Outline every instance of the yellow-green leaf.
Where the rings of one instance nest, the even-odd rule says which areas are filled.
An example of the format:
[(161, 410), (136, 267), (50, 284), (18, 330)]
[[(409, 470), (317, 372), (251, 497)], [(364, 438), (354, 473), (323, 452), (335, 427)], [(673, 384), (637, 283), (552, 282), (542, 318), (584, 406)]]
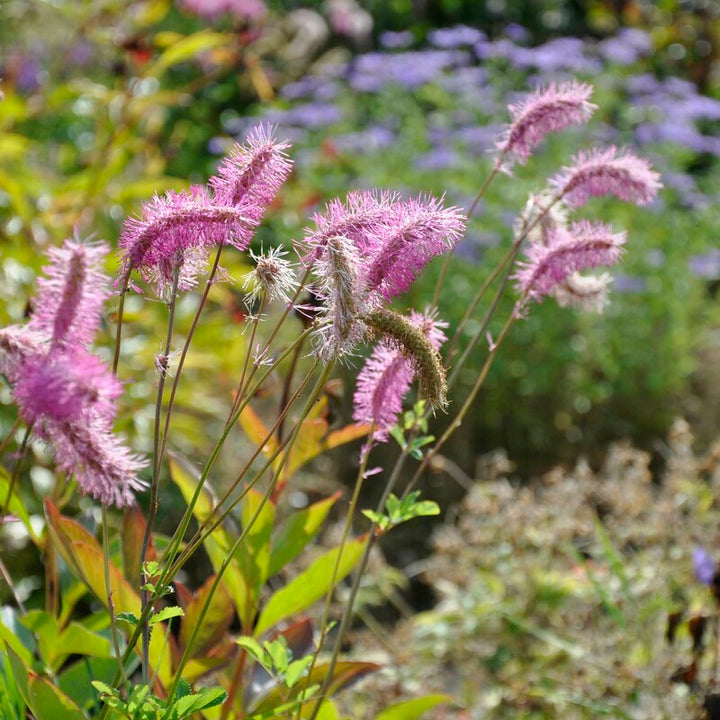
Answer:
[[(329, 589), (340, 548), (334, 548), (317, 559), (308, 568), (270, 598), (263, 610), (254, 631), (255, 636), (259, 636), (278, 622), (303, 610), (323, 596)], [(366, 540), (366, 535), (348, 542), (342, 550), (336, 581), (342, 580), (360, 560)]]

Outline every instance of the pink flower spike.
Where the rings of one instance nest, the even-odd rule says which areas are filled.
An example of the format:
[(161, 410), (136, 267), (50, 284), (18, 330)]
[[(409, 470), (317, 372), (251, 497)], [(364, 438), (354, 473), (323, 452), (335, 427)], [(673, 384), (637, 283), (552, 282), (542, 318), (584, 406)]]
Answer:
[(443, 208), (441, 199), (419, 197), (393, 206), (392, 211), (373, 239), (374, 248), (369, 248), (371, 259), (368, 269), (366, 284), (368, 291), (377, 292), (385, 299), (391, 299), (408, 289), (418, 274), (430, 260), (454, 247), (464, 234), (466, 219), (456, 207)]
[(289, 143), (276, 141), (270, 128), (259, 126), (248, 133), (246, 145), (236, 144), (218, 168), (218, 173), (208, 181), (214, 192), (215, 200), (218, 204), (234, 206), (242, 210), (243, 214), (253, 222), (258, 225), (266, 209), (288, 177), (292, 167), (292, 162), (287, 156), (285, 151), (289, 149)]
[(348, 194), (344, 203), (338, 199), (331, 200), (327, 205), (324, 212), (313, 214), (312, 219), (315, 224), (315, 229), (307, 228), (305, 237), (298, 247), (298, 253), (305, 265), (309, 265), (322, 254), (327, 243), (330, 239), (338, 236), (348, 238), (363, 253), (367, 253), (374, 244), (377, 233), (385, 232), (386, 224), (396, 205), (401, 202), (397, 194), (388, 192), (354, 191)]
[(156, 282), (161, 292), (172, 284), (175, 268), (180, 267), (179, 290), (190, 290), (197, 282), (197, 277), (205, 267), (208, 250), (213, 247), (231, 244), (244, 250), (252, 239), (253, 224), (238, 208), (219, 204), (210, 198), (203, 187), (195, 186), (186, 193), (167, 192), (164, 196), (156, 196), (143, 206), (142, 216), (127, 218), (119, 242), (125, 273), (135, 270), (139, 271), (146, 280)]
[(544, 89), (539, 89), (520, 102), (509, 106), (509, 111), (512, 121), (496, 145), (500, 154), (497, 160), (498, 168), (508, 172), (515, 161), (525, 165), (534, 147), (538, 145), (546, 135), (572, 125), (586, 123), (597, 108), (595, 104), (588, 101), (593, 91), (592, 85), (573, 81), (557, 85), (553, 83)]
[(47, 421), (62, 422), (78, 422), (84, 419), (100, 418), (111, 424), (115, 414), (115, 401), (122, 393), (122, 385), (98, 357), (82, 352), (62, 353), (52, 352), (47, 355), (36, 355), (28, 359), (19, 371), (13, 394), (23, 417), (29, 423)]
[(0, 329), (0, 373), (4, 374), (13, 385), (17, 380), (23, 364), (28, 357), (45, 351), (45, 338), (30, 330), (26, 326), (13, 325)]
[(519, 269), (515, 276), (521, 296), (538, 300), (551, 293), (574, 272), (596, 267), (613, 265), (620, 259), (625, 241), (625, 233), (613, 234), (609, 226), (582, 221), (578, 223), (573, 223), (569, 229), (557, 228), (550, 232), (548, 245), (530, 244), (527, 249), (528, 262), (518, 263)]
[(605, 195), (613, 195), (624, 201), (642, 205), (650, 203), (656, 196), (662, 185), (659, 174), (653, 170), (649, 163), (628, 151), (618, 152), (616, 147), (612, 146), (604, 150), (596, 149), (586, 153), (581, 152), (573, 158), (573, 165), (562, 169), (550, 182), (559, 197), (572, 207), (578, 207), (586, 203), (589, 198)]
[(85, 348), (94, 340), (101, 322), (103, 304), (108, 295), (108, 277), (102, 272), (102, 266), (109, 249), (106, 245), (90, 245), (81, 243), (77, 237), (73, 240), (66, 240), (61, 247), (53, 247), (46, 251), (51, 263), (43, 269), (45, 276), (38, 279), (37, 283), (39, 290), (35, 304), (35, 310), (27, 326), (28, 330), (47, 339), (53, 344)]
[[(354, 400), (353, 419), (358, 423), (374, 423), (375, 431), (372, 439), (381, 442), (387, 441), (389, 434), (389, 429), (396, 423), (403, 406), (403, 401), (409, 390), (415, 375), (414, 370), (409, 362), (398, 349), (385, 342), (380, 342), (376, 347), (358, 376)], [(412, 312), (411, 321), (420, 328), (436, 349), (446, 340), (443, 330), (448, 324), (437, 320), (435, 312)]]
[(145, 488), (146, 484), (137, 477), (138, 473), (146, 464), (141, 458), (130, 451), (103, 421), (91, 423), (51, 423), (40, 435), (54, 447), (57, 467), (76, 478), (83, 493), (92, 496), (106, 505), (114, 505), (121, 508), (134, 504), (134, 493)]

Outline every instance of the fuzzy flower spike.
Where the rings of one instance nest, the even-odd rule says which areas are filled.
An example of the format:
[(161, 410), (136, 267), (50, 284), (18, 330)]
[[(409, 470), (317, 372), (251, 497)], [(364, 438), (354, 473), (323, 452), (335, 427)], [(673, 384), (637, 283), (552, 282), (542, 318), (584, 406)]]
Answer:
[(540, 244), (529, 244), (527, 251), (527, 261), (518, 264), (519, 269), (515, 276), (521, 297), (539, 301), (545, 296), (551, 294), (574, 273), (600, 266), (609, 266), (617, 263), (622, 255), (625, 238), (625, 233), (614, 233), (607, 225), (582, 221), (571, 225), (567, 229), (559, 226), (548, 232), (546, 245)]
[(584, 205), (590, 198), (605, 195), (613, 195), (622, 200), (640, 205), (646, 205), (653, 201), (662, 186), (659, 174), (655, 172), (646, 160), (639, 158), (629, 151), (619, 151), (614, 145), (606, 149), (596, 149), (589, 152), (581, 152), (573, 158), (573, 165), (564, 168), (550, 181), (550, 185), (564, 202), (574, 208)]
[[(387, 339), (383, 339), (376, 346), (372, 354), (358, 376), (356, 390), (354, 396), (354, 420), (359, 423), (373, 423), (375, 428), (374, 440), (382, 442), (387, 440), (389, 431), (402, 411), (403, 402), (417, 373), (417, 367), (399, 346)], [(432, 350), (437, 351), (446, 338), (443, 329), (448, 325), (438, 320), (435, 313), (426, 311), (425, 313), (412, 312), (409, 323), (419, 331)]]
[(206, 268), (208, 251), (214, 247), (232, 245), (241, 251), (246, 249), (267, 208), (290, 173), (291, 163), (285, 153), (289, 146), (285, 143), (275, 141), (270, 130), (260, 127), (250, 133), (245, 145), (236, 144), (209, 182), (210, 189), (197, 185), (182, 193), (168, 192), (163, 196), (157, 196), (144, 205), (140, 216), (127, 219), (119, 241), (124, 274), (138, 270), (146, 280), (156, 283), (161, 294), (167, 291), (177, 270), (179, 274), (178, 288), (186, 291), (196, 285), (198, 276)]
[(546, 88), (537, 90), (521, 102), (509, 106), (509, 111), (512, 121), (496, 144), (499, 153), (496, 163), (497, 168), (509, 174), (514, 163), (526, 164), (533, 150), (547, 134), (573, 125), (586, 123), (597, 108), (595, 104), (588, 101), (594, 89), (590, 85), (573, 81), (557, 85), (553, 83)]
[(313, 266), (319, 295), (325, 306), (319, 329), (318, 347), (326, 357), (346, 355), (372, 331), (367, 320), (372, 312), (383, 307), (391, 299), (406, 291), (419, 273), (432, 258), (454, 247), (464, 233), (466, 219), (457, 208), (443, 206), (442, 201), (427, 196), (404, 200), (394, 194), (364, 191), (350, 194), (345, 204), (335, 200), (329, 203), (324, 214), (314, 216), (316, 229), (308, 231), (297, 252), (307, 266)]
[(137, 475), (145, 463), (130, 451), (112, 431), (116, 410), (115, 402), (122, 392), (121, 384), (98, 357), (88, 351), (100, 325), (103, 302), (108, 295), (109, 279), (100, 271), (109, 249), (103, 245), (84, 245), (76, 238), (48, 251), (51, 262), (44, 270), (46, 276), (38, 280), (39, 292), (36, 304), (37, 309), (25, 327), (11, 326), (0, 331), (0, 368), (7, 376), (22, 418), (33, 427), (33, 432), (53, 448), (57, 467), (75, 477), (81, 490), (104, 503), (123, 507), (134, 503), (134, 493), (145, 486)]

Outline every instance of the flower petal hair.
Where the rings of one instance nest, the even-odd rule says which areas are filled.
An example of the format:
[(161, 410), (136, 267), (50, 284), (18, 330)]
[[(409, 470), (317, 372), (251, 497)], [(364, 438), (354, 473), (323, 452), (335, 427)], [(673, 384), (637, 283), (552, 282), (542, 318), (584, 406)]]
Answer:
[(512, 121), (496, 144), (499, 153), (496, 163), (497, 168), (509, 172), (515, 161), (524, 165), (534, 149), (549, 132), (561, 130), (568, 126), (587, 122), (598, 106), (588, 101), (594, 89), (591, 85), (573, 81), (557, 85), (553, 83), (546, 88), (540, 88), (520, 102), (508, 107)]
[(619, 151), (614, 145), (606, 149), (597, 149), (577, 154), (573, 159), (573, 164), (562, 169), (549, 183), (559, 197), (571, 207), (578, 207), (586, 203), (592, 197), (607, 195), (613, 195), (624, 201), (642, 205), (650, 203), (656, 196), (662, 185), (659, 174), (653, 170), (649, 162), (636, 156), (629, 151)]

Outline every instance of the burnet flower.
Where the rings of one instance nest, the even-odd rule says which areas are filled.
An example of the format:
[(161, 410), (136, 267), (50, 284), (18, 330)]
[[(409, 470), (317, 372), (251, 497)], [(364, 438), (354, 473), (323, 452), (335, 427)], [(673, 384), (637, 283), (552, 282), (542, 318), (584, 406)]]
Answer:
[[(386, 335), (380, 340), (358, 376), (354, 399), (354, 407), (353, 418), (356, 422), (372, 424), (375, 428), (373, 439), (379, 441), (387, 441), (389, 429), (396, 423), (402, 409), (404, 399), (418, 373), (426, 373), (415, 355), (408, 352), (405, 341)], [(448, 324), (438, 320), (434, 312), (421, 313), (413, 311), (410, 316), (409, 323), (423, 337), (434, 352), (432, 364), (439, 362), (438, 350), (446, 338), (443, 330)], [(423, 379), (421, 374), (421, 382), (432, 384), (433, 380)]]
[(585, 270), (616, 264), (622, 255), (626, 234), (613, 232), (607, 225), (586, 221), (568, 223), (568, 210), (583, 205), (589, 198), (610, 194), (626, 201), (641, 205), (651, 202), (662, 186), (659, 176), (646, 160), (637, 157), (628, 151), (619, 152), (615, 147), (578, 154), (573, 159), (573, 165), (564, 168), (549, 181), (550, 189), (531, 198), (521, 216), (516, 231), (518, 237), (527, 237), (526, 260), (519, 263), (515, 276), (522, 306), (529, 300), (539, 300), (548, 295), (553, 296), (561, 306), (569, 305), (601, 313), (607, 303), (611, 279), (607, 272), (596, 276), (584, 274)]
[(255, 264), (253, 270), (245, 275), (243, 282), (243, 289), (247, 291), (249, 300), (253, 301), (262, 295), (268, 300), (276, 300), (287, 303), (291, 300), (298, 288), (298, 282), (293, 265), (287, 258), (287, 251), (279, 246), (256, 255), (251, 249), (249, 255)]
[(569, 228), (558, 226), (548, 232), (547, 244), (533, 243), (529, 244), (526, 252), (527, 260), (519, 263), (515, 276), (521, 296), (536, 300), (550, 294), (563, 282), (576, 272), (601, 266), (611, 266), (618, 262), (623, 252), (623, 248), (626, 238), (625, 233), (613, 233), (610, 227), (604, 224), (583, 221), (571, 224)]
[(104, 503), (122, 507), (134, 503), (134, 493), (145, 486), (137, 475), (145, 463), (129, 450), (111, 430), (116, 411), (115, 402), (122, 392), (121, 385), (100, 359), (88, 351), (100, 326), (103, 303), (108, 294), (109, 280), (101, 268), (108, 251), (107, 246), (83, 244), (76, 238), (48, 252), (51, 263), (44, 269), (46, 276), (38, 280), (39, 291), (35, 311), (26, 326), (10, 326), (0, 331), (0, 369), (8, 378), (21, 416), (54, 451), (56, 466), (76, 478), (81, 490)]
[(594, 149), (588, 152), (578, 153), (573, 159), (573, 165), (564, 168), (550, 180), (550, 185), (564, 202), (572, 208), (581, 206), (594, 196), (613, 195), (624, 201), (643, 206), (653, 201), (662, 185), (659, 174), (653, 170), (648, 161), (638, 157), (629, 151), (619, 151), (614, 145), (604, 149)]
[(522, 101), (508, 107), (511, 118), (511, 122), (506, 128), (496, 144), (498, 155), (495, 167), (509, 173), (515, 162), (525, 165), (533, 150), (547, 134), (573, 125), (587, 122), (598, 106), (589, 101), (593, 89), (591, 85), (573, 81), (557, 85), (553, 83), (546, 88), (540, 88)]
[(434, 257), (454, 247), (464, 233), (465, 218), (456, 207), (443, 207), (441, 200), (423, 196), (407, 200), (390, 193), (362, 191), (349, 194), (345, 203), (335, 200), (329, 203), (324, 213), (314, 215), (315, 229), (309, 229), (297, 252), (305, 264), (313, 268), (316, 280), (316, 290), (325, 305), (318, 324), (317, 348), (325, 358), (340, 357), (352, 353), (356, 345), (373, 332), (370, 320), (372, 313), (406, 290), (425, 265)]
[(140, 215), (126, 221), (119, 241), (124, 276), (138, 270), (146, 281), (155, 283), (161, 294), (166, 294), (178, 272), (178, 290), (188, 290), (196, 285), (198, 277), (206, 267), (208, 252), (214, 247), (231, 245), (240, 250), (246, 250), (267, 208), (290, 173), (292, 164), (285, 152), (290, 145), (275, 140), (270, 130), (261, 126), (251, 131), (244, 145), (236, 144), (218, 168), (218, 173), (209, 180), (208, 187), (195, 186), (182, 193), (171, 192), (155, 197), (144, 205)]

